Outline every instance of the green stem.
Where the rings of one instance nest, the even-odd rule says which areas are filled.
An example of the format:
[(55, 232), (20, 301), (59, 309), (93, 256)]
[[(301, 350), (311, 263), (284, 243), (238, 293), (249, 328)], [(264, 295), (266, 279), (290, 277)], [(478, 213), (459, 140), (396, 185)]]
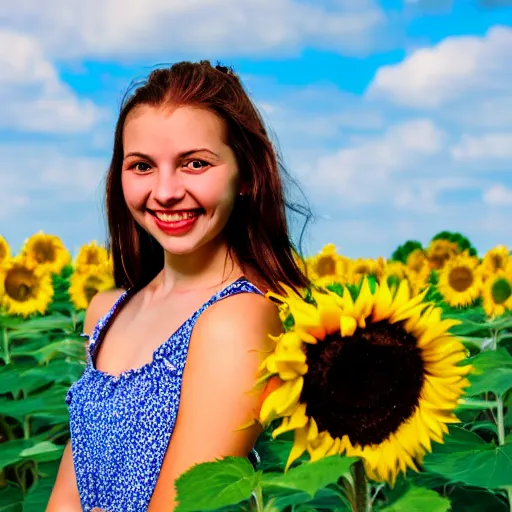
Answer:
[(255, 509), (254, 507), (255, 512), (263, 512), (264, 510), (263, 497), (262, 493), (262, 489), (260, 485), (258, 485), (254, 490), (252, 494), (254, 501)]
[(26, 440), (30, 439), (30, 417), (25, 415), (23, 425), (24, 440)]
[(353, 466), (355, 497), (356, 512), (371, 512), (371, 506), (368, 486), (363, 462), (359, 459)]
[(497, 419), (498, 441), (500, 446), (503, 446), (505, 443), (505, 434), (504, 411), (504, 406), (502, 396), (498, 395), (496, 400), (497, 404)]
[(495, 400), (482, 400), (474, 399), (470, 398), (472, 399), (460, 399), (459, 402), (460, 405), (467, 405), (477, 407), (484, 409), (488, 409), (497, 408), (499, 403)]
[(6, 365), (10, 363), (9, 341), (7, 331), (8, 330), (4, 327), (0, 327), (0, 331), (2, 339), (3, 354), (3, 358), (4, 360)]
[[(498, 434), (498, 440), (499, 446), (503, 446), (505, 443), (505, 429), (504, 412), (504, 408), (503, 397), (500, 395), (496, 395), (496, 422)], [(491, 350), (497, 350), (498, 346), (498, 338), (499, 330), (492, 330), (492, 341)], [(507, 487), (508, 508), (512, 512), (512, 487)]]

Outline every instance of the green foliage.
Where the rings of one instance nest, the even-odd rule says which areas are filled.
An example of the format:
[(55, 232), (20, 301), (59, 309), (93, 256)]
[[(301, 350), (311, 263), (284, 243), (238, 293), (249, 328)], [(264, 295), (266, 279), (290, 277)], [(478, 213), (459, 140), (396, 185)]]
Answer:
[(468, 238), (461, 234), (456, 232), (442, 231), (435, 235), (432, 239), (432, 241), (439, 240), (447, 240), (455, 243), (458, 245), (460, 252), (467, 250), (470, 256), (477, 256), (477, 251), (471, 243)]
[(71, 267), (66, 267), (61, 276), (52, 276), (55, 291), (54, 300), (46, 316), (37, 314), (27, 319), (11, 316), (0, 316), (0, 511), (19, 512), (39, 512), (45, 509), (55, 480), (60, 459), (69, 436), (68, 427), (69, 418), (65, 398), (68, 387), (79, 378), (84, 369), (85, 347), (83, 339), (79, 336), (83, 323), (83, 313), (76, 313), (67, 292)]
[(422, 250), (423, 248), (422, 244), (418, 241), (414, 240), (409, 240), (398, 247), (393, 253), (391, 257), (391, 261), (399, 261), (405, 264), (407, 263), (407, 259), (409, 255), (414, 251), (418, 249)]
[(386, 512), (423, 512), (427, 511), (432, 512), (447, 512), (450, 508), (451, 504), (449, 499), (442, 497), (437, 493), (431, 490), (425, 488), (410, 486), (395, 502), (390, 505), (383, 508), (382, 510)]
[[(470, 385), (456, 412), (462, 423), (452, 427), (443, 444), (433, 443), (433, 451), (425, 456), (419, 473), (410, 472), (399, 477), (393, 489), (386, 484), (370, 482), (368, 488), (372, 510), (378, 512), (445, 512), (507, 512), (512, 500), (512, 313), (507, 313), (495, 319), (488, 319), (479, 303), (466, 309), (448, 307), (437, 290), (438, 272), (431, 272), (427, 298), (443, 307), (443, 317), (457, 318), (461, 323), (450, 329), (467, 347), (473, 372), (469, 377)], [(79, 378), (84, 368), (84, 341), (80, 336), (84, 315), (74, 310), (67, 293), (72, 267), (67, 267), (60, 276), (54, 276), (55, 296), (47, 315), (35, 315), (29, 319), (0, 315), (0, 512), (34, 512), (44, 510), (54, 482), (64, 447), (69, 437), (67, 408), (64, 399), (68, 387)], [(312, 462), (305, 453), (286, 474), (284, 470), (293, 442), (293, 431), (272, 439), (269, 429), (261, 434), (256, 446), (262, 461), (255, 470), (246, 459), (233, 457), (194, 466), (176, 481), (180, 511), (216, 510), (220, 512), (249, 511), (319, 512), (355, 510), (355, 487), (360, 485), (353, 470), (354, 459), (335, 456)], [(433, 237), (455, 241), (462, 250), (474, 251), (467, 239), (458, 233), (443, 232)], [(409, 241), (396, 250), (392, 258), (404, 262), (412, 250), (422, 247), (419, 242)], [(340, 283), (327, 286), (337, 294), (349, 293), (356, 299), (361, 283), (346, 285)], [(287, 329), (293, 328), (293, 317), (289, 315), (284, 322)], [(370, 289), (375, 290), (376, 276), (369, 276)]]

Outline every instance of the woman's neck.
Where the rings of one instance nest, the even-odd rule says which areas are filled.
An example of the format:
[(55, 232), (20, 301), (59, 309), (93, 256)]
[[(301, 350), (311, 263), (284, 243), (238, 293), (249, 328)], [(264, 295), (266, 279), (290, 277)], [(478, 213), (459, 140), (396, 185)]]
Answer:
[(211, 242), (190, 254), (180, 255), (165, 253), (164, 266), (153, 282), (154, 288), (160, 288), (164, 295), (172, 290), (176, 292), (197, 289), (213, 288), (236, 279), (243, 274), (241, 267), (229, 252), (226, 242)]

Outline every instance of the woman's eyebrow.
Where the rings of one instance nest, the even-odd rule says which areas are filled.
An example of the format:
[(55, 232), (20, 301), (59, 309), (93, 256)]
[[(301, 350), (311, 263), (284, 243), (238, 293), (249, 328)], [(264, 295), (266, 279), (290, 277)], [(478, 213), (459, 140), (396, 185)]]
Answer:
[[(220, 156), (212, 151), (206, 148), (198, 148), (196, 149), (188, 150), (184, 152), (180, 153), (179, 157), (182, 158), (189, 156), (195, 153), (202, 152), (206, 152), (218, 159), (220, 159)], [(152, 158), (148, 155), (141, 152), (131, 152), (124, 155), (124, 159), (131, 157), (137, 157), (146, 159), (152, 161)]]
[(152, 159), (149, 155), (139, 152), (130, 152), (125, 155), (123, 160), (125, 160), (130, 157), (137, 157), (146, 159), (152, 161)]
[(200, 152), (205, 152), (209, 153), (215, 157), (219, 159), (220, 159), (220, 156), (209, 149), (207, 148), (199, 148), (195, 149), (189, 150), (180, 154), (180, 157), (186, 157), (191, 155), (192, 154)]

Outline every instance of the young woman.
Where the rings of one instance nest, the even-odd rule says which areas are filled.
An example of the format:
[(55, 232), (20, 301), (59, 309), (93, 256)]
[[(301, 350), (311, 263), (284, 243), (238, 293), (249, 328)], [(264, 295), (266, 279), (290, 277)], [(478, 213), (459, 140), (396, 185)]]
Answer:
[(276, 155), (259, 114), (232, 70), (203, 61), (199, 63), (184, 62), (156, 71), (123, 103), (116, 129), (112, 160), (107, 178), (106, 202), (115, 279), (119, 290), (96, 294), (86, 313), (84, 330), (89, 336), (87, 366), (81, 379), (71, 386), (66, 400), (69, 406), (71, 441), (66, 447), (47, 512), (106, 510), (110, 512), (173, 511), (176, 478), (194, 464), (227, 456), (248, 456), (259, 434), (259, 427), (237, 430), (256, 416), (264, 393), (252, 393), (261, 356), (269, 349), (269, 334), (278, 334), (282, 327), (275, 305), (263, 295), (267, 290), (282, 291), (279, 282), (296, 288), (308, 284), (295, 261), (286, 222), (283, 188)]

